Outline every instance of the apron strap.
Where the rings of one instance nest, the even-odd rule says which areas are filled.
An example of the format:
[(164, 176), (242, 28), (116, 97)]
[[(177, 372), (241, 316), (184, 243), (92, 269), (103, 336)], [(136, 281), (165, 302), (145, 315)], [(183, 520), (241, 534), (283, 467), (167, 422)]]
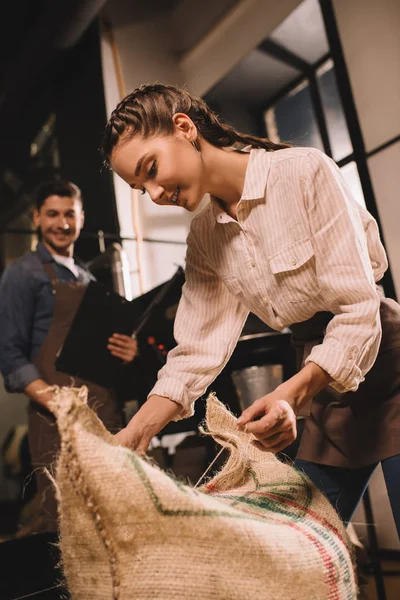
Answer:
[(49, 276), (52, 283), (53, 285), (58, 279), (54, 269), (50, 263), (42, 263), (45, 271), (48, 275)]
[(55, 271), (53, 267), (50, 262), (45, 262), (38, 252), (37, 253), (37, 249), (35, 252), (42, 264), (45, 271), (49, 277), (53, 285), (57, 282), (58, 278)]

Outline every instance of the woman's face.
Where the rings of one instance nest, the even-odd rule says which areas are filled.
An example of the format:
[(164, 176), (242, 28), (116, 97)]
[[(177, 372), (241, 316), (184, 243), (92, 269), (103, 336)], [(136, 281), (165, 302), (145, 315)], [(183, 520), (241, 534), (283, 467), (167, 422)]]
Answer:
[(141, 136), (137, 136), (116, 146), (111, 157), (111, 166), (116, 173), (134, 189), (138, 189), (147, 192), (155, 203), (161, 205), (173, 205), (182, 207), (189, 211), (194, 211), (199, 205), (206, 191), (201, 183), (204, 179), (203, 164), (201, 156), (192, 144), (193, 133), (187, 116), (183, 115), (186, 119), (182, 128), (180, 122), (176, 123), (174, 133), (170, 135), (156, 135), (145, 139)]

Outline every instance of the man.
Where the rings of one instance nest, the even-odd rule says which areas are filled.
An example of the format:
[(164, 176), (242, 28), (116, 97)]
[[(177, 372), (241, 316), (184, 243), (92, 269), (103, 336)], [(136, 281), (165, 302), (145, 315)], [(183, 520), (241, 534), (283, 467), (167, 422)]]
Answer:
[[(71, 385), (71, 377), (56, 370), (55, 362), (83, 296), (87, 284), (95, 278), (73, 256), (75, 242), (78, 238), (84, 223), (84, 213), (81, 193), (78, 187), (72, 183), (63, 181), (53, 181), (41, 184), (35, 195), (34, 224), (40, 229), (41, 239), (35, 251), (22, 256), (6, 268), (0, 283), (0, 368), (8, 392), (25, 392), (30, 399), (29, 414), (29, 445), (38, 485), (46, 518), (46, 529), (55, 530), (57, 526), (57, 509), (53, 491), (42, 467), (52, 468), (59, 443), (57, 429), (49, 409), (52, 393), (48, 389), (50, 385)], [(106, 427), (115, 432), (121, 428), (122, 420), (113, 391), (85, 381), (74, 379), (77, 385), (86, 384), (89, 388), (89, 398)], [(127, 363), (133, 360), (137, 352), (136, 341), (125, 335), (115, 333), (109, 340), (108, 348), (111, 354)]]

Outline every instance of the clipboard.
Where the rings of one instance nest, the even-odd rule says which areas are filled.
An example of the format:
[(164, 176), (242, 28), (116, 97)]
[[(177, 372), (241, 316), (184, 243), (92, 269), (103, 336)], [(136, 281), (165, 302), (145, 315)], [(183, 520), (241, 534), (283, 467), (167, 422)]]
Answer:
[(122, 373), (124, 365), (120, 359), (111, 355), (107, 347), (109, 339), (113, 333), (125, 334), (130, 336), (140, 321), (142, 307), (133, 301), (129, 301), (114, 292), (110, 292), (103, 286), (96, 282), (90, 282), (86, 290), (56, 362), (56, 369), (76, 377), (90, 381), (104, 387), (113, 387)]
[(78, 377), (105, 387), (117, 387), (127, 368), (120, 359), (111, 355), (107, 347), (109, 339), (113, 333), (121, 333), (129, 336), (134, 335), (144, 344), (150, 329), (165, 333), (167, 346), (175, 345), (172, 332), (173, 320), (170, 326), (165, 326), (166, 320), (164, 314), (166, 307), (179, 301), (182, 286), (185, 279), (183, 268), (179, 267), (172, 279), (130, 302), (118, 294), (109, 291), (102, 285), (96, 282), (89, 283), (56, 362), (56, 369), (74, 377)]

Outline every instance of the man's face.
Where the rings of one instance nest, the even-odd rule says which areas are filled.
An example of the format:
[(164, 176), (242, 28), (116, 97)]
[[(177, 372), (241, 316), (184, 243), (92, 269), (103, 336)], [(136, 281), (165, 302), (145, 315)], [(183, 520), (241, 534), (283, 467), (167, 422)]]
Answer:
[(79, 236), (84, 223), (84, 214), (81, 203), (79, 199), (62, 196), (54, 195), (47, 197), (39, 211), (34, 210), (34, 224), (41, 229), (42, 241), (52, 253), (63, 255), (69, 255), (73, 245)]

